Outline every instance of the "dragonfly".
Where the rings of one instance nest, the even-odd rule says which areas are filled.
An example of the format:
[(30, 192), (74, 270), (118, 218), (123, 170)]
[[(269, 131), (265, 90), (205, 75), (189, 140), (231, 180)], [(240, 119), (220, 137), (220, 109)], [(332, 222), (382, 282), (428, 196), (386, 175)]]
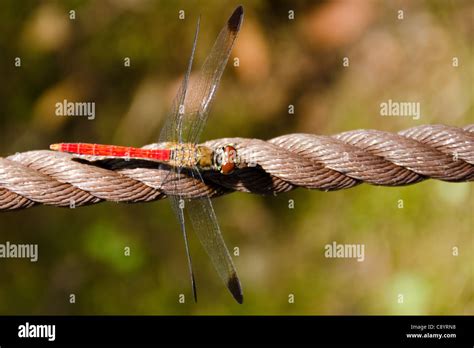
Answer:
[(189, 248), (186, 217), (190, 220), (194, 231), (211, 260), (212, 264), (234, 298), (239, 304), (243, 303), (243, 291), (237, 272), (220, 230), (210, 197), (206, 194), (198, 198), (190, 198), (179, 192), (181, 174), (189, 175), (196, 180), (204, 182), (202, 171), (215, 171), (225, 175), (231, 174), (239, 166), (237, 149), (231, 143), (222, 147), (212, 148), (198, 144), (216, 94), (218, 86), (243, 21), (244, 9), (240, 6), (235, 9), (215, 41), (196, 78), (190, 78), (200, 25), (200, 18), (198, 18), (191, 53), (183, 80), (173, 101), (171, 109), (167, 116), (159, 137), (160, 148), (149, 149), (121, 146), (84, 143), (59, 143), (50, 145), (51, 150), (70, 153), (91, 160), (97, 160), (117, 158), (126, 159), (136, 159), (156, 162), (161, 168), (165, 168), (168, 172), (163, 182), (173, 183), (174, 187), (168, 197), (174, 212), (178, 219), (183, 236), (194, 300), (197, 302), (197, 291), (191, 255)]

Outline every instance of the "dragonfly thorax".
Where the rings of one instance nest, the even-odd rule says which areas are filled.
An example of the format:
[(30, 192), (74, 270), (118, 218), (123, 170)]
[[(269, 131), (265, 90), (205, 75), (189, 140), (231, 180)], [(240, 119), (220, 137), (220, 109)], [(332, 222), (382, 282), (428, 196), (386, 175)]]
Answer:
[(169, 165), (176, 167), (193, 168), (197, 166), (201, 169), (205, 169), (200, 167), (200, 159), (201, 157), (199, 148), (200, 146), (193, 144), (189, 143), (175, 144), (170, 143), (167, 147), (170, 149), (170, 158), (168, 162)]
[(197, 145), (188, 143), (184, 143), (182, 144), (174, 144), (169, 147), (171, 151), (169, 162), (170, 165), (177, 167), (192, 168), (196, 167), (200, 170), (213, 170), (218, 171), (223, 174), (230, 174), (235, 170), (237, 161), (237, 151), (234, 146), (228, 145), (214, 150), (206, 146)]

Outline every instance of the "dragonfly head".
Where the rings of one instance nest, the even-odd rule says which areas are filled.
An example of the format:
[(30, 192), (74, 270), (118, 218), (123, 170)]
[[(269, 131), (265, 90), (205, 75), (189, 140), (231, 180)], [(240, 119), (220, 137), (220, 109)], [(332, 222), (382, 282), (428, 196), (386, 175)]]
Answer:
[(235, 170), (237, 162), (237, 151), (235, 147), (231, 145), (226, 145), (225, 147), (219, 148), (215, 150), (213, 155), (212, 164), (213, 169), (217, 170), (221, 173), (225, 175), (230, 174)]

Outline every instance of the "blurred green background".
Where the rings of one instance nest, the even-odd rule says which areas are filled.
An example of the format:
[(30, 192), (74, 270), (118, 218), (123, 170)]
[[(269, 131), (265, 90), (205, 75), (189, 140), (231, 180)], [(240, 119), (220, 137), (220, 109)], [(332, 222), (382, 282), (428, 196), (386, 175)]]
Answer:
[[(407, 187), (392, 188), (361, 185), (353, 189), (327, 193), (300, 189), (273, 197), (236, 193), (213, 200), (228, 248), (240, 247), (240, 256), (234, 258), (243, 285), (245, 304), (237, 305), (221, 282), (196, 238), (191, 234), (191, 247), (197, 279), (199, 303), (193, 304), (181, 234), (167, 201), (131, 205), (108, 203), (74, 209), (62, 209), (44, 206), (0, 214), (0, 243), (39, 243), (39, 261), (0, 259), (0, 314), (474, 314), (473, 262), (473, 185), (427, 181)], [(240, 67), (228, 64), (202, 140), (230, 136), (268, 138), (294, 132), (329, 134), (360, 128), (396, 131), (422, 124), (441, 123), (460, 127), (473, 122), (472, 1), (296, 1), (242, 1), (245, 11), (244, 24), (231, 57), (240, 57)], [(139, 146), (156, 141), (163, 120), (187, 64), (198, 14), (203, 16), (194, 66), (199, 68), (223, 24), (238, 3), (214, 1), (11, 1), (0, 2), (0, 156), (36, 149), (47, 149), (50, 143), (76, 141)], [(421, 119), (379, 116), (379, 104), (387, 99), (421, 102)], [(324, 246), (331, 242), (365, 244), (365, 261), (324, 258)], [(63, 100), (96, 102), (96, 118), (55, 116), (54, 104)], [(125, 246), (131, 247), (131, 257), (122, 256)], [(178, 294), (186, 294), (186, 304), (178, 303)], [(342, 67), (343, 56), (350, 58), (350, 67)], [(22, 67), (14, 67), (14, 57), (21, 57)], [(295, 20), (288, 20), (288, 10), (295, 10)], [(131, 67), (124, 67), (124, 57), (131, 57)], [(295, 115), (288, 114), (288, 104), (295, 105)], [(452, 256), (452, 247), (459, 247), (459, 256)], [(69, 303), (69, 294), (76, 295), (76, 304)], [(69, 20), (69, 10), (75, 10), (75, 20)], [(459, 67), (452, 66), (453, 56), (459, 59)], [(290, 198), (296, 203), (294, 209), (287, 208)], [(178, 19), (180, 9), (185, 11), (185, 20)], [(294, 294), (295, 303), (288, 303), (288, 294)], [(404, 304), (398, 303), (398, 294), (404, 294)], [(400, 198), (405, 208), (397, 208)], [(397, 19), (401, 9), (405, 18)]]

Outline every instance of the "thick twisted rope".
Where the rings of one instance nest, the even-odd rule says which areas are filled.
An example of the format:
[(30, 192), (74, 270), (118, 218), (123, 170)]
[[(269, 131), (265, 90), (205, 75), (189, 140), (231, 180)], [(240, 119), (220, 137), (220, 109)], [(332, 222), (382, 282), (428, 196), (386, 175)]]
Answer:
[[(215, 148), (233, 142), (241, 157), (246, 159), (246, 166), (227, 176), (213, 172), (204, 173), (204, 183), (185, 172), (180, 174), (180, 181), (169, 175), (169, 168), (152, 162), (132, 160), (110, 160), (91, 162), (75, 159), (73, 155), (45, 150), (24, 152), (0, 159), (0, 210), (12, 210), (30, 207), (38, 203), (62, 207), (79, 206), (106, 201), (135, 203), (157, 200), (179, 191), (183, 196), (191, 198), (206, 195), (213, 197), (235, 191), (263, 194), (274, 194), (287, 191), (300, 187), (329, 191), (353, 187), (364, 182), (375, 185), (398, 186), (416, 183), (429, 178), (451, 182), (474, 181), (474, 124), (462, 128), (440, 125), (424, 125), (408, 129), (395, 134), (376, 130), (354, 130), (330, 136), (321, 136), (306, 134), (289, 134), (266, 141), (255, 139), (231, 138), (209, 141), (203, 144)], [(157, 147), (153, 143), (148, 148)]]

